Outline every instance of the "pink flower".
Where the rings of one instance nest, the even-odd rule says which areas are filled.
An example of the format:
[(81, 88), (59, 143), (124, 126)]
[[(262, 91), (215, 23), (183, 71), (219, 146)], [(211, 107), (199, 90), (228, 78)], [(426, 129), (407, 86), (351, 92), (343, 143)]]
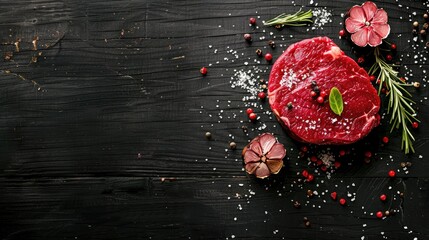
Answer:
[(269, 133), (265, 133), (255, 138), (243, 149), (242, 155), (244, 160), (246, 172), (250, 174), (255, 174), (259, 178), (265, 178), (272, 174), (277, 174), (281, 169), (283, 165), (282, 159), (286, 156), (286, 151), (283, 144), (279, 143), (273, 135)]
[(351, 39), (357, 46), (364, 47), (367, 45), (374, 47), (379, 45), (382, 43), (382, 39), (384, 39), (389, 35), (390, 31), (390, 27), (388, 23), (388, 18), (387, 13), (382, 8), (378, 9), (376, 5), (372, 1), (367, 1), (360, 6), (356, 5), (351, 8), (349, 12), (349, 17), (345, 20), (346, 29), (351, 35)]

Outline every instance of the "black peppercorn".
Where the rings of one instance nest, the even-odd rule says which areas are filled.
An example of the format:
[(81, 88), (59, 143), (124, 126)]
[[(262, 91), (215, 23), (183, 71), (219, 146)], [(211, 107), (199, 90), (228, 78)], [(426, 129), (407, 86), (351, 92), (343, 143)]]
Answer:
[(301, 206), (301, 205), (298, 201), (294, 201), (293, 206), (296, 208), (300, 208)]
[(288, 110), (289, 109), (292, 109), (293, 107), (292, 101), (291, 103), (290, 101), (287, 105)]
[(273, 40), (269, 40), (268, 43), (268, 44), (271, 48), (275, 48), (275, 42)]
[(234, 142), (230, 142), (229, 145), (230, 149), (235, 150), (236, 148), (236, 143)]
[(209, 139), (207, 140), (211, 139), (212, 135), (210, 132), (206, 132), (205, 135), (206, 139)]
[(258, 56), (262, 56), (262, 50), (261, 49), (257, 49), (256, 52), (256, 53)]

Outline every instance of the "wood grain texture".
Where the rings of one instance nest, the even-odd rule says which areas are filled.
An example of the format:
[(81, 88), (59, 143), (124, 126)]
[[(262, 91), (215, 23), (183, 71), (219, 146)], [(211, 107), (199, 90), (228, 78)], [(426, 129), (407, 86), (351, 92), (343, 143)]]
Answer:
[[(391, 142), (387, 146), (379, 147), (379, 137), (388, 133), (387, 120), (362, 142), (353, 145), (353, 156), (343, 160), (343, 166), (328, 179), (324, 173), (317, 174), (316, 183), (302, 184), (296, 174), (308, 166), (308, 162), (298, 156), (299, 144), (291, 140), (270, 115), (260, 115), (269, 132), (273, 132), (288, 148), (288, 156), (281, 174), (268, 180), (258, 180), (246, 175), (242, 168), (240, 149), (261, 131), (250, 131), (246, 136), (241, 129), (243, 125), (254, 128), (244, 115), (243, 90), (231, 88), (229, 82), (235, 70), (248, 69), (244, 62), (253, 62), (255, 48), (268, 50), (266, 40), (257, 40), (261, 36), (276, 36), (277, 48), (271, 51), (277, 58), (288, 45), (301, 39), (322, 35), (330, 36), (348, 54), (353, 56), (350, 44), (337, 38), (342, 13), (359, 1), (314, 1), (333, 12), (332, 22), (319, 29), (307, 32), (305, 28), (290, 28), (279, 31), (267, 28), (250, 29), (247, 18), (260, 15), (258, 22), (284, 12), (296, 11), (302, 6), (314, 8), (308, 1), (252, 1), (225, 0), (218, 2), (194, 1), (78, 1), (45, 1), (37, 0), (0, 3), (0, 38), (2, 54), (13, 52), (12, 60), (0, 62), (0, 239), (227, 239), (351, 239), (416, 239), (429, 239), (429, 232), (423, 221), (428, 213), (429, 188), (428, 135), (427, 87), (413, 91), (422, 123), (415, 135), (416, 154), (405, 156), (400, 149), (400, 140), (397, 133), (390, 135)], [(398, 44), (398, 55), (414, 75), (410, 78), (420, 81), (425, 77), (421, 69), (428, 69), (428, 63), (414, 63), (414, 50), (408, 40), (412, 38), (409, 15), (427, 10), (427, 1), (405, 1), (376, 3), (388, 12), (392, 31), (390, 39)], [(397, 169), (401, 161), (413, 162), (409, 175), (401, 171), (393, 181), (385, 177), (388, 169)], [(332, 190), (343, 196), (356, 193), (355, 201), (343, 207), (328, 197)], [(399, 212), (394, 216), (380, 221), (368, 213), (392, 208)], [(362, 153), (368, 149), (378, 154), (371, 164), (363, 163)], [(234, 62), (224, 60), (228, 49), (235, 49), (242, 57)], [(270, 64), (260, 61), (261, 78), (268, 79)], [(242, 34), (250, 31), (256, 36), (251, 46), (242, 41)], [(210, 65), (209, 74), (203, 78), (199, 73), (200, 67)], [(239, 148), (234, 151), (227, 149), (232, 135)], [(377, 198), (382, 192), (389, 196), (388, 203), (381, 203)], [(305, 196), (308, 189), (317, 190), (320, 194), (312, 198)], [(308, 217), (313, 225), (309, 228), (304, 228), (303, 217)], [(212, 132), (213, 139), (208, 141), (203, 138), (206, 131)], [(293, 208), (293, 200), (301, 201), (301, 209)], [(217, 115), (222, 108), (224, 117), (220, 119)], [(398, 192), (405, 192), (404, 198), (400, 198)], [(269, 110), (266, 102), (262, 109)], [(15, 48), (19, 41), (19, 53)]]

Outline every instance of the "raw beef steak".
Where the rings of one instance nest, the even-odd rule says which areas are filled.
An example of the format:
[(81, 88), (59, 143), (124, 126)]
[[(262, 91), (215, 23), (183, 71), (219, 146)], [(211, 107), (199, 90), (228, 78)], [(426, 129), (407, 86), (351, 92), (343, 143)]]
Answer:
[[(374, 127), (378, 126), (380, 119), (378, 113), (380, 106), (380, 100), (375, 89), (371, 84), (367, 72), (352, 59), (345, 55), (331, 39), (326, 37), (315, 37), (317, 38), (303, 40), (290, 46), (277, 60), (273, 66), (270, 75), (268, 93), (270, 105), (273, 112), (285, 128), (289, 130), (291, 136), (299, 141), (316, 144), (349, 144), (357, 141), (368, 134)], [(337, 115), (331, 110), (327, 96), (324, 103), (318, 103), (315, 97), (311, 97), (311, 92), (314, 88), (314, 83), (316, 83), (320, 91), (324, 91), (329, 95), (331, 88), (337, 87), (342, 95), (344, 106), (341, 116)]]

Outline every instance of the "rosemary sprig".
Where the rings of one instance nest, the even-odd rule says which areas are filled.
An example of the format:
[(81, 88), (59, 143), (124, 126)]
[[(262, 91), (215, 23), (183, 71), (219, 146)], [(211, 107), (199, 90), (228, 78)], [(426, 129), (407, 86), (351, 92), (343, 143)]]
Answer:
[(387, 113), (391, 114), (389, 123), (391, 124), (391, 132), (395, 129), (402, 129), (402, 142), (401, 147), (407, 155), (410, 151), (414, 152), (413, 144), (414, 138), (407, 123), (413, 123), (413, 121), (418, 121), (416, 117), (416, 113), (411, 104), (413, 104), (412, 95), (404, 88), (407, 87), (412, 86), (412, 84), (407, 84), (401, 81), (401, 80), (398, 76), (398, 72), (394, 70), (395, 65), (386, 62), (380, 53), (380, 50), (377, 46), (374, 50), (375, 62), (371, 67), (368, 72), (370, 75), (374, 75), (378, 72), (379, 85), (378, 94), (380, 95), (383, 85), (386, 89), (387, 96), (389, 96), (389, 100)]
[(309, 10), (305, 12), (300, 9), (299, 11), (293, 14), (289, 14), (283, 13), (277, 16), (272, 19), (265, 21), (264, 24), (266, 26), (276, 26), (281, 25), (282, 27), (285, 26), (304, 26), (308, 24), (309, 23), (313, 23), (312, 19), (313, 15), (312, 10)]

